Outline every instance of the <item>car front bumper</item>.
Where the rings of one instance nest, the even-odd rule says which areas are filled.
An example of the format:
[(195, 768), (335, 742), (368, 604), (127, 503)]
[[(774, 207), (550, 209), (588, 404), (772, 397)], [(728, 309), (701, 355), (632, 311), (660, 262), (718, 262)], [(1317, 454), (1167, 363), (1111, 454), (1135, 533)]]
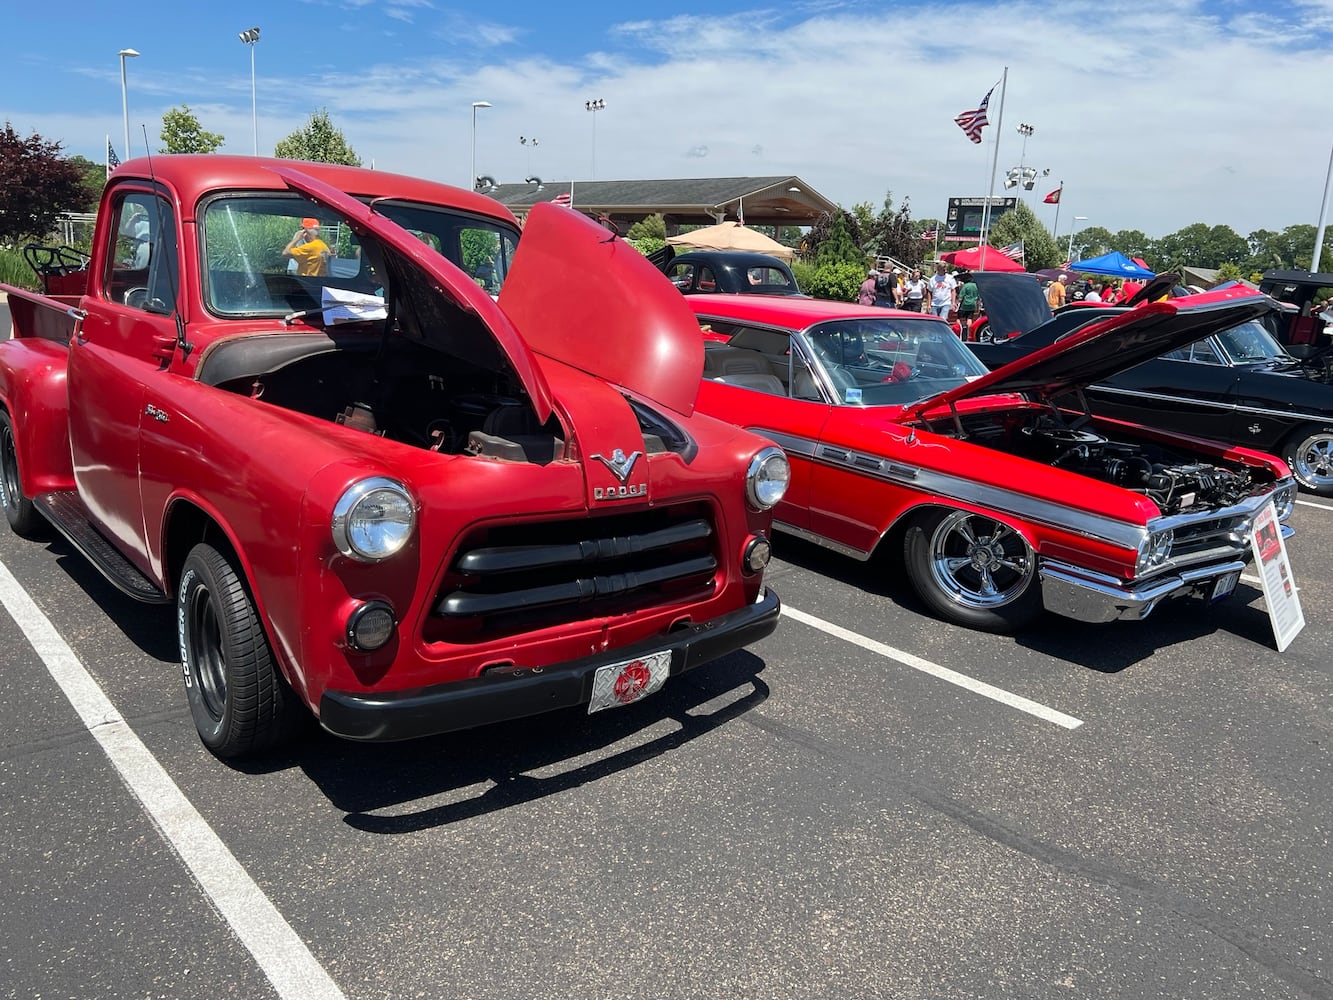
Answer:
[(775, 592), (766, 587), (759, 601), (717, 619), (697, 624), (635, 644), (577, 660), (530, 669), (491, 672), (476, 678), (424, 688), (379, 693), (326, 691), (320, 699), (320, 724), (336, 736), (359, 741), (396, 741), (438, 734), (589, 704), (594, 675), (600, 667), (663, 651), (671, 651), (670, 677), (675, 677), (765, 637), (775, 630), (780, 614), (780, 602)]
[[(1229, 574), (1242, 572), (1250, 561), (1238, 553), (1236, 558), (1213, 562), (1138, 582), (1125, 583), (1117, 578), (1065, 563), (1048, 560), (1040, 567), (1043, 603), (1047, 610), (1075, 620), (1092, 623), (1144, 619), (1164, 601), (1180, 597), (1211, 599), (1218, 582)], [(1291, 537), (1292, 529), (1282, 524), (1283, 538)]]

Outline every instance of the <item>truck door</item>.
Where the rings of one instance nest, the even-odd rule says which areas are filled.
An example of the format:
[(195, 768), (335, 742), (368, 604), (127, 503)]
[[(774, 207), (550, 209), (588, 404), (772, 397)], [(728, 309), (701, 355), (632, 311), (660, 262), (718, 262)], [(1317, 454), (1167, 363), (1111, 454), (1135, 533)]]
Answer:
[(145, 182), (130, 180), (123, 183), (105, 207), (104, 230), (84, 322), (80, 336), (71, 343), (68, 368), (69, 432), (74, 475), (78, 490), (95, 523), (140, 569), (148, 569), (139, 488), (139, 437), (146, 404), (146, 382), (164, 378), (164, 351), (176, 340), (175, 309), (181, 274), (175, 216), (169, 201)]

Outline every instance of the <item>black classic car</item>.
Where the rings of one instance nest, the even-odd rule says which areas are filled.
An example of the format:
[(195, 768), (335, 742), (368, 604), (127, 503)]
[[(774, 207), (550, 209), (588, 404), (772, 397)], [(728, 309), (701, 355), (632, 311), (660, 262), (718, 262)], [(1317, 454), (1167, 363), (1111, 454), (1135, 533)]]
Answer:
[[(1276, 303), (1271, 316), (1236, 325), (1108, 378), (1085, 391), (1093, 413), (1275, 453), (1285, 460), (1303, 489), (1333, 497), (1333, 355), (1325, 351), (1300, 360), (1287, 353), (1274, 338), (1271, 323), (1280, 315)], [(979, 284), (995, 339), (991, 342), (968, 344), (981, 361), (992, 370), (1127, 308), (1114, 306), (1083, 306), (1065, 309), (1053, 316), (1038, 281), (1034, 275), (977, 272), (973, 277)]]
[(1328, 320), (1326, 313), (1333, 301), (1333, 273), (1272, 269), (1264, 272), (1259, 289), (1277, 300), (1284, 307), (1281, 321), (1275, 332), (1278, 340), (1295, 356), (1308, 356), (1330, 346), (1330, 340), (1326, 333)]
[(683, 294), (710, 293), (740, 293), (774, 295), (802, 295), (789, 266), (783, 261), (767, 254), (742, 251), (688, 251), (675, 254), (670, 246), (648, 258), (663, 271)]

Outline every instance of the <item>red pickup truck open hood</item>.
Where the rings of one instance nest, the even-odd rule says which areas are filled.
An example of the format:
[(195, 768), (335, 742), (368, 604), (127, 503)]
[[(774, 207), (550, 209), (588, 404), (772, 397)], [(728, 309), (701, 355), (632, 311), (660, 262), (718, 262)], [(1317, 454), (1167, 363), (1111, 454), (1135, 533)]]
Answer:
[(1031, 393), (1049, 398), (1098, 382), (1165, 353), (1271, 311), (1275, 306), (1269, 297), (1246, 289), (1237, 291), (1211, 292), (1141, 305), (1089, 325), (1055, 343), (1002, 366), (966, 384), (919, 402), (905, 412), (910, 417), (973, 396), (1012, 393)]
[(692, 414), (703, 370), (703, 340), (695, 314), (669, 280), (632, 246), (576, 211), (549, 203), (537, 203), (531, 210), (511, 268), (499, 296), (499, 306), (521, 331), (535, 351), (641, 395), (685, 415)]
[(356, 226), (362, 226), (383, 245), (386, 254), (396, 254), (404, 272), (418, 272), (427, 284), (436, 287), (465, 311), (477, 316), (511, 364), (516, 375), (522, 382), (538, 419), (544, 421), (552, 414), (552, 393), (529, 345), (531, 338), (522, 335), (510, 319), (475, 281), (459, 268), (396, 224), (353, 197), (292, 167), (276, 166), (271, 168), (292, 188), (341, 214)]

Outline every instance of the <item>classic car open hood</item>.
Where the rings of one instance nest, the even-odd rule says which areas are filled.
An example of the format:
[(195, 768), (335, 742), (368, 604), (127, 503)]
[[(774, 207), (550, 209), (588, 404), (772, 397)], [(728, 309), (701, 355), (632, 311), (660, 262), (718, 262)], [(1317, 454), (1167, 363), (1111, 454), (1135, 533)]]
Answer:
[(973, 381), (915, 404), (906, 414), (917, 417), (925, 411), (969, 397), (1005, 393), (1035, 393), (1049, 398), (1097, 382), (1170, 351), (1245, 321), (1260, 317), (1273, 310), (1272, 299), (1247, 289), (1207, 293), (1142, 305), (1096, 322), (1051, 345), (1009, 363)]
[(978, 287), (988, 328), (1000, 339), (1005, 339), (1016, 333), (1027, 333), (1052, 318), (1052, 312), (1036, 274), (979, 271), (972, 274), (972, 279)]
[(428, 342), (435, 339), (439, 347), (461, 357), (485, 361), (485, 355), (498, 351), (506, 357), (518, 379), (522, 382), (538, 420), (545, 421), (552, 414), (552, 394), (526, 339), (491, 297), (465, 272), (393, 222), (355, 198), (292, 167), (281, 166), (272, 168), (289, 186), (341, 214), (355, 227), (375, 236), (399, 273), (420, 275), (425, 288), (437, 290), (459, 308), (476, 317), (493, 340), (488, 344), (469, 343), (478, 339), (470, 327), (460, 332), (444, 324), (422, 330)]
[(500, 308), (522, 332), (535, 351), (641, 395), (685, 415), (692, 414), (703, 370), (703, 340), (695, 314), (669, 280), (632, 246), (576, 211), (549, 203), (537, 203), (530, 212), (512, 266), (499, 295)]

